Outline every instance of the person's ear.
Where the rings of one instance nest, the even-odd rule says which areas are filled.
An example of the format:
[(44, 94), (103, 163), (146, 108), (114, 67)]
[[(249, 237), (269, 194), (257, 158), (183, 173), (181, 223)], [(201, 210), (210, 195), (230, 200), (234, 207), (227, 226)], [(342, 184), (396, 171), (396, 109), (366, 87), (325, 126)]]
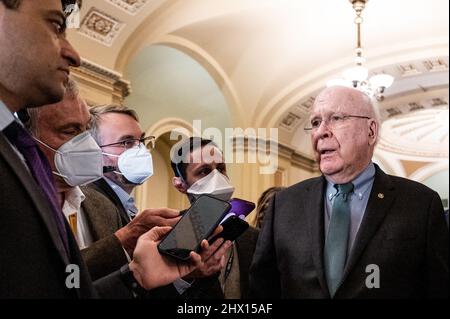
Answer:
[(180, 192), (184, 194), (188, 193), (187, 192), (188, 187), (189, 188), (187, 184), (185, 183), (181, 177), (173, 177), (172, 179), (172, 183), (175, 188)]
[(378, 135), (378, 125), (376, 121), (372, 120), (371, 119), (368, 129), (369, 145), (372, 145), (376, 143)]

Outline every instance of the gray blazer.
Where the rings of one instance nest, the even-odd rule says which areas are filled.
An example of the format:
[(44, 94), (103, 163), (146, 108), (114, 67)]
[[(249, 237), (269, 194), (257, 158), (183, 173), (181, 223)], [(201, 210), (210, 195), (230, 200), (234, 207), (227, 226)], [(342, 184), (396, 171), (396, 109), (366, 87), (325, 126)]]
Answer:
[[(335, 298), (449, 298), (449, 232), (444, 220), (442, 204), (438, 194), (422, 184), (401, 178), (387, 175), (376, 165), (376, 174), (369, 200), (355, 243), (345, 268), (343, 281), (335, 294)], [(251, 296), (259, 298), (330, 298), (324, 272), (323, 258), (324, 238), (324, 211), (323, 194), (326, 182), (323, 176), (304, 181), (290, 187), (276, 195), (273, 199), (260, 234), (250, 272), (250, 282)], [(366, 285), (366, 280), (370, 273), (366, 272), (366, 267), (373, 264), (379, 266), (381, 287), (369, 289)]]

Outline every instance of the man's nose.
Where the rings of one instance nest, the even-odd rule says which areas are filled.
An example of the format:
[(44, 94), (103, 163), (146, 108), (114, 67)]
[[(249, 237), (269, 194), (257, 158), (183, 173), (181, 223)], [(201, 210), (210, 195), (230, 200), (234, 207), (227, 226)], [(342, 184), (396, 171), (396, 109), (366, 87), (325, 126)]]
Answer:
[(78, 53), (66, 38), (65, 38), (61, 40), (62, 42), (62, 46), (61, 53), (63, 57), (64, 58), (68, 61), (70, 66), (75, 67), (79, 67), (81, 64), (81, 59)]
[(329, 127), (328, 126), (328, 121), (324, 120), (322, 120), (318, 128), (317, 128), (315, 133), (317, 137), (321, 138), (326, 137), (332, 136), (331, 135), (331, 131)]

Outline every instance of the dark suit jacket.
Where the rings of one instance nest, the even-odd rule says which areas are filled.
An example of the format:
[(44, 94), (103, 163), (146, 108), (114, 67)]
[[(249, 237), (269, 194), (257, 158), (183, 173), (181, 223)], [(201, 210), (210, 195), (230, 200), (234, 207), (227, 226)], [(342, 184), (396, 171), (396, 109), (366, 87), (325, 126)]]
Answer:
[[(173, 298), (196, 299), (219, 299), (224, 297), (220, 285), (216, 276), (195, 281), (191, 288), (187, 290), (184, 294), (180, 296), (173, 286), (169, 285), (164, 287), (158, 288), (148, 294), (153, 298)], [(243, 298), (248, 298), (248, 273), (254, 250), (255, 250), (258, 231), (251, 227), (239, 237), (236, 241), (239, 259), (241, 293)], [(127, 224), (129, 220), (128, 214), (114, 191), (104, 179), (100, 179), (87, 187), (83, 188), (83, 192), (90, 190), (90, 193), (86, 193), (86, 201), (91, 193), (98, 198), (100, 193), (107, 197), (116, 208), (120, 216), (120, 220), (123, 225)], [(102, 234), (104, 235), (97, 238), (110, 238), (112, 233), (118, 230), (113, 227)], [(111, 217), (97, 223), (99, 228), (101, 223), (110, 225), (112, 216)], [(88, 262), (89, 269), (91, 272), (91, 266), (94, 262)], [(112, 211), (109, 209), (104, 211), (104, 213)], [(120, 255), (120, 251), (117, 250), (117, 255)], [(117, 247), (110, 250), (111, 254), (113, 249), (117, 249)]]
[[(44, 194), (18, 156), (7, 141), (2, 132), (0, 134), (0, 298), (97, 298), (97, 291), (108, 293), (112, 291), (117, 295), (124, 297), (130, 297), (131, 293), (122, 281), (118, 271), (93, 283), (69, 226), (65, 223), (68, 235), (69, 253), (66, 252), (58, 231), (51, 208)], [(69, 277), (74, 272), (66, 272), (66, 267), (70, 264), (78, 265), (80, 271), (79, 281), (80, 285), (78, 289), (69, 289), (66, 285), (66, 280), (71, 281)]]
[(88, 247), (81, 251), (82, 256), (86, 263), (92, 279), (96, 280), (115, 271), (128, 262), (120, 241), (113, 233), (123, 226), (117, 207), (106, 197), (95, 189), (88, 187), (81, 187), (82, 191), (85, 195), (85, 199), (82, 203), (82, 207), (94, 242)]
[(93, 189), (102, 194), (113, 203), (116, 208), (118, 212), (120, 217), (121, 223), (123, 226), (129, 223), (130, 219), (128, 214), (125, 208), (117, 195), (114, 191), (109, 185), (106, 181), (106, 180), (102, 178), (88, 185), (88, 187)]
[(249, 298), (249, 271), (255, 250), (259, 233), (258, 229), (250, 226), (243, 234), (236, 239), (235, 244), (237, 249), (238, 255), (239, 264), (240, 282), (241, 298), (245, 299)]
[[(0, 289), (0, 298), (90, 298), (96, 296), (90, 278), (75, 241), (66, 222), (67, 232), (69, 236), (69, 256), (66, 252), (58, 232), (51, 208), (44, 194), (37, 184), (20, 159), (11, 147), (2, 133), (0, 132)], [(80, 289), (68, 289), (65, 284), (68, 274), (65, 267), (71, 263), (80, 266)]]
[[(119, 198), (114, 191), (103, 178), (82, 188), (82, 190), (86, 197), (83, 208), (87, 208), (86, 215), (90, 228), (94, 235), (95, 242), (90, 246), (82, 251), (83, 255), (88, 264), (89, 270), (94, 277), (102, 276), (110, 270), (127, 262), (123, 249), (114, 232), (130, 222), (129, 217)], [(156, 288), (142, 295), (143, 298), (166, 299), (180, 298), (180, 296), (172, 284), (167, 286)], [(110, 293), (111, 289), (102, 289), (101, 296), (107, 298), (122, 298), (123, 296)]]
[[(344, 278), (334, 298), (394, 298), (449, 297), (449, 233), (442, 214), (443, 210), (440, 198), (437, 193), (421, 184), (401, 178), (387, 175), (376, 166), (376, 175), (365, 213), (351, 253), (344, 270)], [(252, 296), (262, 298), (330, 298), (324, 272), (323, 258), (324, 238), (324, 211), (323, 194), (326, 181), (323, 177), (317, 177), (294, 185), (276, 195), (272, 201), (262, 229), (251, 268), (250, 283)], [(373, 264), (379, 266), (380, 288), (367, 288), (365, 282), (370, 273), (366, 272), (366, 267)]]

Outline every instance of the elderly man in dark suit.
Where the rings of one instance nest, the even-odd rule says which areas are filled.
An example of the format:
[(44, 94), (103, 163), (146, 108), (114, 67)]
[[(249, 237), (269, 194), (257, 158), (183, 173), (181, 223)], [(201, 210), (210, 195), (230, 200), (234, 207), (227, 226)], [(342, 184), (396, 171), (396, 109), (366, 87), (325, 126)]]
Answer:
[(447, 298), (449, 291), (449, 233), (445, 223), (441, 201), (437, 193), (421, 184), (405, 179), (387, 175), (371, 160), (379, 132), (379, 120), (369, 98), (358, 90), (342, 87), (330, 87), (320, 93), (313, 106), (310, 125), (304, 129), (310, 132), (314, 152), (323, 176), (298, 183), (275, 195), (267, 214), (252, 264), (250, 277), (252, 296), (263, 298)]
[[(81, 59), (65, 37), (65, 24), (67, 9), (76, 1), (64, 0), (33, 1), (29, 0), (1, 0), (0, 6), (0, 204), (0, 298), (91, 298), (97, 295), (75, 240), (61, 211), (53, 182), (50, 165), (28, 132), (12, 114), (31, 106), (35, 107), (58, 102), (63, 98), (70, 68), (79, 66)], [(137, 284), (148, 290), (169, 283), (179, 277), (185, 275), (202, 264), (199, 254), (192, 254), (192, 260), (189, 264), (178, 265), (170, 260), (161, 258), (157, 251), (156, 242), (170, 230), (166, 227), (155, 228), (141, 237), (135, 251), (134, 260), (127, 266), (98, 281), (95, 287), (102, 293), (114, 291), (115, 296), (131, 296), (131, 290)]]

